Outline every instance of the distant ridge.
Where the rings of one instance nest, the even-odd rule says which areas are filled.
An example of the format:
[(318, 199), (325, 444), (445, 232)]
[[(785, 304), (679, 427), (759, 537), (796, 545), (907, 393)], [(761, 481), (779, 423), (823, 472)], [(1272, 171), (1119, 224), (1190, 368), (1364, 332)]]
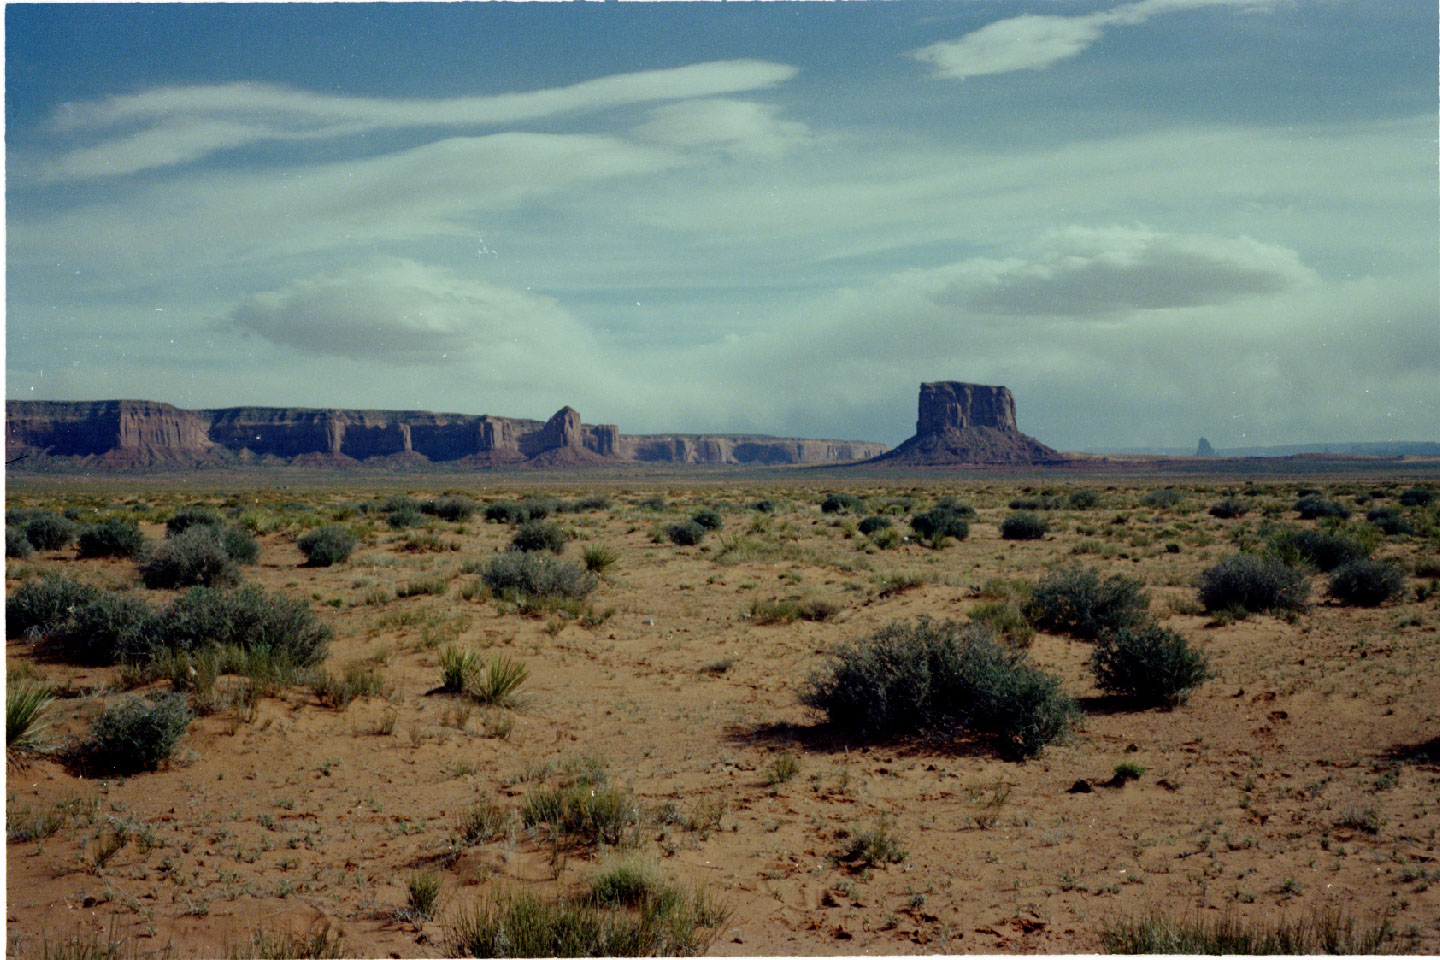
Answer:
[[(1212, 448), (1211, 456), (1225, 458), (1268, 457), (1285, 457), (1309, 454), (1394, 457), (1399, 456), (1440, 456), (1440, 442), (1428, 441), (1374, 441), (1368, 442), (1316, 443), (1226, 448)], [(1081, 452), (1093, 454), (1102, 454), (1172, 456), (1194, 456), (1196, 452), (1194, 447), (1110, 447), (1087, 449)]]

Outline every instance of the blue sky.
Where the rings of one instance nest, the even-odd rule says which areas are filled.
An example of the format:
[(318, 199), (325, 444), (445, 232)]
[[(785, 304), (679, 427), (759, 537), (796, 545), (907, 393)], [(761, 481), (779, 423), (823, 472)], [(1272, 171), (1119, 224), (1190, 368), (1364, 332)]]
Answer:
[(749, 431), (899, 442), (912, 431), (918, 383), (942, 378), (1005, 384), (1017, 393), (1021, 427), (1055, 447), (1188, 446), (1203, 433), (1218, 447), (1331, 440), (1436, 439), (1440, 402), (1440, 219), (1437, 215), (1436, 6), (1428, 0), (1171, 0), (908, 3), (7, 5), (6, 12), (7, 281), (6, 396), (15, 399), (147, 398), (193, 408), (250, 404), (420, 409), (544, 417), (565, 403), (627, 432)]

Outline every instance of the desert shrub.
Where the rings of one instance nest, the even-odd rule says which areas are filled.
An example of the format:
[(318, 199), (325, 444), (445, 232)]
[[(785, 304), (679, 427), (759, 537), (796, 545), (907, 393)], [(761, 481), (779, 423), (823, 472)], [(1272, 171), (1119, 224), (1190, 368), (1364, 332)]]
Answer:
[(91, 768), (107, 772), (125, 774), (154, 770), (171, 755), (186, 731), (192, 715), (184, 695), (172, 693), (159, 695), (148, 700), (131, 696), (107, 709), (94, 723), (84, 751)]
[(112, 517), (82, 529), (78, 538), (78, 552), (80, 557), (100, 557), (104, 556), (133, 557), (141, 553), (145, 544), (145, 537), (135, 522), (123, 518)]
[(604, 545), (593, 545), (585, 548), (583, 552), (583, 560), (586, 570), (601, 575), (619, 560), (619, 554), (613, 549)]
[(1178, 505), (1184, 499), (1179, 491), (1167, 487), (1150, 491), (1141, 498), (1142, 505), (1163, 509), (1169, 509)]
[(836, 857), (837, 861), (854, 865), (859, 868), (866, 869), (886, 864), (902, 862), (909, 856), (891, 831), (888, 818), (882, 813), (874, 828), (853, 836), (843, 852)]
[(864, 510), (864, 502), (862, 498), (848, 493), (839, 492), (827, 494), (820, 506), (823, 513), (841, 513), (858, 512)]
[(521, 817), (525, 827), (546, 826), (555, 840), (591, 845), (603, 843), (610, 845), (619, 845), (640, 822), (640, 808), (634, 797), (627, 792), (612, 785), (578, 781), (562, 787), (543, 790), (529, 796), (521, 808)]
[(47, 684), (23, 681), (6, 683), (7, 733), (6, 747), (7, 761), (18, 759), (23, 753), (34, 750), (40, 746), (43, 733), (48, 724), (45, 712), (49, 704), (55, 699), (51, 689)]
[(466, 692), (478, 677), (483, 667), (483, 660), (477, 651), (448, 645), (440, 653), (441, 688), (444, 692), (458, 694)]
[(107, 665), (118, 662), (126, 651), (144, 643), (144, 639), (155, 624), (157, 614), (153, 607), (136, 597), (102, 591), (96, 597), (75, 605), (69, 621), (48, 638), (67, 660), (89, 664)]
[(1010, 510), (1037, 511), (1059, 509), (1062, 503), (1061, 499), (1051, 496), (1027, 495), (1012, 499), (1008, 505)]
[(343, 710), (356, 699), (381, 695), (386, 689), (376, 663), (356, 662), (347, 665), (342, 675), (337, 676), (326, 670), (310, 671), (310, 685), (320, 703), (329, 708)]
[(540, 520), (530, 520), (522, 523), (511, 540), (511, 550), (524, 552), (545, 551), (558, 555), (562, 552), (569, 535), (558, 523)]
[(1402, 595), (1405, 589), (1405, 575), (1403, 570), (1393, 563), (1368, 559), (1358, 559), (1346, 563), (1334, 569), (1330, 576), (1328, 593), (1344, 605), (1373, 607)]
[(528, 666), (524, 662), (496, 654), (491, 657), (483, 673), (474, 677), (468, 691), (477, 701), (488, 706), (501, 707), (516, 707), (521, 701), (516, 692), (529, 676)]
[(564, 561), (543, 552), (510, 552), (496, 555), (482, 574), (482, 581), (495, 593), (503, 595), (579, 599), (594, 590), (599, 583), (595, 575), (576, 564)]
[(610, 509), (612, 502), (608, 496), (603, 494), (588, 494), (564, 505), (564, 510), (571, 513), (604, 511)]
[(1093, 490), (1085, 489), (1071, 490), (1067, 495), (1067, 503), (1070, 509), (1079, 510), (1086, 510), (1091, 509), (1099, 505), (1101, 498), (1099, 493)]
[(1311, 529), (1287, 529), (1273, 535), (1268, 542), (1268, 551), (1292, 566), (1309, 564), (1325, 573), (1341, 565), (1365, 558), (1370, 552), (1365, 546), (1356, 540), (1335, 532)]
[(699, 525), (708, 531), (720, 531), (724, 525), (723, 519), (717, 510), (708, 507), (695, 511), (691, 517), (691, 521)]
[(253, 564), (258, 561), (260, 554), (260, 547), (257, 541), (238, 526), (233, 526), (224, 529), (221, 533), (221, 539), (227, 554), (238, 564), (247, 565)]
[(704, 527), (692, 520), (684, 522), (670, 524), (666, 526), (665, 533), (672, 543), (679, 545), (695, 545), (700, 543), (707, 531)]
[(23, 527), (26, 538), (35, 550), (54, 550), (63, 548), (74, 540), (78, 531), (76, 523), (60, 514), (49, 511), (37, 511), (35, 515), (24, 523)]
[(486, 520), (499, 523), (509, 523), (518, 522), (519, 514), (518, 504), (508, 499), (491, 503), (485, 507), (484, 514)]
[(1295, 505), (1301, 519), (1314, 519), (1326, 517), (1348, 518), (1350, 514), (1349, 510), (1337, 501), (1326, 497), (1318, 493), (1313, 493), (1299, 497)]
[(1244, 516), (1248, 511), (1248, 505), (1238, 497), (1230, 496), (1222, 499), (1210, 507), (1208, 512), (1212, 516), (1222, 519), (1234, 519)]
[(185, 507), (173, 514), (166, 522), (166, 538), (173, 537), (187, 530), (193, 526), (209, 526), (218, 527), (223, 525), (224, 521), (218, 512), (212, 509), (204, 507)]
[(1022, 608), (1027, 618), (1037, 627), (1086, 639), (1095, 639), (1107, 632), (1140, 627), (1148, 618), (1149, 599), (1140, 581), (1123, 575), (1113, 575), (1102, 580), (1096, 570), (1083, 567), (1063, 567), (1041, 578)]
[(24, 559), (30, 557), (34, 552), (34, 548), (31, 544), (23, 529), (17, 526), (7, 525), (5, 529), (6, 535), (6, 551), (5, 556), (9, 558)]
[(494, 522), (513, 523), (522, 523), (535, 520), (543, 520), (551, 514), (559, 512), (557, 503), (553, 499), (542, 497), (527, 497), (519, 501), (498, 501), (487, 506), (485, 513), (486, 519)]
[(76, 608), (96, 599), (104, 592), (99, 588), (53, 572), (48, 572), (39, 578), (27, 580), (6, 598), (6, 639), (25, 637), (36, 638), (60, 629), (69, 623)]
[(337, 525), (326, 525), (309, 531), (298, 539), (297, 545), (306, 558), (307, 565), (317, 567), (328, 567), (347, 560), (357, 545), (357, 538), (345, 527)]
[(468, 497), (458, 496), (448, 496), (425, 502), (421, 507), (421, 511), (426, 514), (435, 516), (442, 520), (453, 522), (462, 522), (472, 517), (476, 510), (476, 503)]
[(404, 506), (386, 513), (386, 524), (393, 529), (406, 529), (423, 524), (423, 515), (417, 506)]
[(926, 538), (952, 537), (958, 540), (965, 540), (969, 534), (968, 516), (973, 516), (974, 510), (950, 500), (940, 502), (927, 511), (911, 518), (910, 525), (919, 536)]
[(1243, 553), (1232, 555), (1205, 569), (1200, 575), (1198, 589), (1200, 603), (1207, 612), (1237, 611), (1250, 612), (1285, 611), (1300, 611), (1305, 608), (1309, 594), (1309, 582), (1305, 573), (1288, 565), (1276, 556)]
[(799, 603), (793, 599), (756, 599), (751, 602), (746, 616), (756, 623), (764, 625), (792, 622), (800, 617)]
[(774, 513), (778, 507), (773, 500), (767, 499), (763, 499), (750, 505), (750, 509), (763, 513), (770, 514)]
[(264, 650), (277, 659), (301, 666), (314, 665), (324, 659), (332, 630), (318, 619), (303, 600), (265, 592), (256, 585), (229, 590), (196, 587), (181, 595), (159, 614), (143, 645), (131, 652), (127, 658), (146, 662), (163, 652), (194, 652), (217, 646), (232, 646), (248, 650)]
[(1031, 511), (1017, 511), (1006, 517), (1000, 525), (1000, 532), (1003, 539), (1012, 540), (1027, 540), (1043, 538), (1048, 529), (1048, 522)]
[(1185, 638), (1173, 630), (1151, 624), (1135, 628), (1127, 628), (1101, 635), (1090, 663), (1099, 689), (1129, 697), (1146, 706), (1174, 705), (1184, 699), (1190, 691), (1211, 676), (1206, 655), (1190, 646)]
[(151, 551), (149, 557), (140, 565), (139, 572), (142, 581), (148, 588), (161, 588), (199, 585), (210, 586), (232, 584), (239, 581), (238, 565), (230, 553), (221, 529), (216, 525), (196, 524), (163, 541)]
[(1016, 757), (1031, 756), (1072, 728), (1076, 713), (1073, 701), (1062, 692), (1059, 679), (1032, 665), (1023, 653), (1004, 649), (987, 627), (921, 619), (912, 624), (894, 623), (863, 640), (847, 644), (835, 652), (828, 667), (811, 677), (801, 699), (804, 704), (824, 712), (833, 725), (862, 737), (882, 738), (930, 732), (953, 736), (966, 732), (992, 737), (1003, 752)]
[(1228, 910), (1217, 917), (1177, 919), (1154, 908), (1149, 914), (1108, 921), (1101, 934), (1102, 947), (1108, 953), (1134, 955), (1321, 955), (1372, 955), (1390, 952), (1382, 948), (1395, 935), (1389, 920), (1377, 919), (1360, 924), (1339, 907), (1323, 907), (1306, 917), (1293, 919), (1268, 917), (1248, 922)]
[(868, 536), (880, 530), (891, 528), (894, 524), (889, 518), (881, 516), (872, 515), (861, 520), (858, 525), (858, 531), (862, 534)]
[(1414, 533), (1414, 526), (1394, 508), (1376, 508), (1367, 511), (1366, 519), (1385, 535), (1396, 535)]
[(969, 620), (983, 624), (1011, 647), (1024, 648), (1029, 646), (1033, 638), (1034, 628), (1020, 606), (1014, 599), (1007, 598), (986, 601), (976, 605), (969, 613)]
[(1398, 496), (1398, 502), (1403, 506), (1427, 506), (1436, 501), (1437, 493), (1435, 489), (1431, 488), (1415, 487), (1401, 492)]
[(904, 539), (897, 529), (892, 527), (882, 529), (870, 535), (870, 544), (882, 550), (888, 550), (900, 546)]

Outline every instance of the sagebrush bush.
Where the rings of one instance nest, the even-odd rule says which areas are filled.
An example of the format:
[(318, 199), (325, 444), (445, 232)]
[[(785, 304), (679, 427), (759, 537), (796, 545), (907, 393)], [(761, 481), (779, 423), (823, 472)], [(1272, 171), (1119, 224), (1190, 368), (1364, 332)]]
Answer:
[(50, 571), (39, 578), (26, 580), (6, 598), (6, 639), (25, 638), (35, 639), (61, 629), (71, 621), (75, 609), (101, 596), (103, 591), (99, 588)]
[(1079, 510), (1087, 510), (1098, 506), (1101, 500), (1100, 494), (1094, 490), (1086, 489), (1079, 489), (1068, 492), (1067, 503), (1070, 509)]
[(82, 557), (135, 557), (143, 551), (146, 539), (134, 521), (118, 517), (112, 517), (82, 529), (78, 538), (78, 554)]
[(109, 666), (121, 660), (125, 652), (143, 644), (156, 621), (156, 610), (137, 597), (102, 591), (91, 599), (75, 605), (68, 621), (47, 638), (68, 661)]
[(1313, 566), (1323, 572), (1328, 572), (1344, 564), (1366, 558), (1370, 552), (1365, 545), (1350, 537), (1334, 532), (1312, 529), (1287, 529), (1273, 535), (1268, 542), (1268, 550), (1290, 566), (1308, 565)]
[(185, 507), (173, 514), (166, 522), (166, 538), (174, 537), (194, 526), (209, 526), (218, 527), (223, 526), (224, 521), (220, 514), (214, 510), (206, 507)]
[(763, 499), (750, 505), (750, 509), (763, 513), (770, 514), (775, 512), (777, 508), (776, 504), (773, 500), (767, 499)]
[(423, 524), (423, 515), (417, 506), (404, 506), (386, 513), (386, 524), (393, 529), (406, 529)]
[(346, 561), (350, 557), (358, 542), (356, 537), (346, 527), (337, 525), (326, 525), (309, 531), (298, 539), (297, 545), (306, 558), (307, 565), (318, 567), (327, 567)]
[(695, 523), (709, 531), (719, 531), (724, 527), (723, 519), (717, 510), (707, 507), (694, 512), (691, 517), (691, 522)]
[(125, 774), (154, 770), (171, 755), (186, 731), (192, 715), (184, 694), (160, 694), (150, 699), (128, 697), (107, 709), (92, 725), (90, 737), (84, 748), (88, 764), (92, 769), (110, 773)]
[(193, 652), (216, 646), (233, 646), (248, 650), (266, 650), (274, 658), (305, 667), (323, 661), (331, 638), (331, 629), (319, 620), (304, 600), (268, 593), (254, 584), (230, 590), (196, 587), (177, 598), (159, 614), (140, 647), (128, 652), (127, 659), (149, 661), (163, 652)]
[(490, 521), (515, 524), (544, 519), (552, 513), (558, 512), (558, 505), (553, 499), (542, 497), (527, 497), (520, 501), (500, 501), (487, 505), (485, 512), (486, 519)]
[(804, 704), (824, 712), (833, 725), (864, 738), (884, 738), (930, 732), (953, 736), (968, 732), (994, 738), (1002, 752), (1018, 757), (1031, 756), (1069, 731), (1077, 715), (1073, 701), (1062, 692), (1059, 679), (1030, 664), (1024, 653), (1005, 649), (986, 626), (923, 618), (912, 624), (894, 623), (864, 639), (840, 647), (825, 669), (811, 677), (801, 697)]
[(517, 552), (497, 554), (482, 575), (483, 582), (496, 594), (561, 599), (580, 599), (595, 589), (599, 582), (595, 575), (576, 564), (564, 561), (544, 552)]
[(1139, 580), (1118, 574), (1102, 579), (1096, 570), (1083, 567), (1062, 567), (1046, 575), (1035, 585), (1022, 609), (1032, 624), (1041, 629), (1064, 633), (1083, 639), (1094, 639), (1107, 632), (1138, 627), (1148, 620), (1149, 597)]
[(1222, 499), (1210, 507), (1208, 512), (1212, 516), (1222, 519), (1235, 519), (1244, 516), (1248, 511), (1248, 505), (1238, 497), (1230, 496)]
[(35, 550), (56, 550), (65, 547), (75, 539), (78, 529), (76, 523), (60, 514), (49, 511), (36, 511), (34, 516), (25, 523), (23, 528), (26, 537)]
[(1394, 508), (1376, 508), (1368, 511), (1366, 519), (1384, 534), (1392, 536), (1413, 533), (1414, 529), (1413, 525)]
[(525, 552), (546, 551), (557, 555), (561, 553), (569, 537), (568, 532), (557, 523), (543, 520), (531, 520), (522, 523), (512, 538), (511, 545), (512, 550)]
[(238, 565), (228, 549), (223, 532), (218, 525), (195, 524), (166, 539), (149, 552), (149, 557), (138, 567), (141, 580), (149, 589), (200, 585), (215, 586), (237, 583), (240, 578)]
[(1190, 646), (1187, 640), (1176, 631), (1152, 624), (1103, 634), (1099, 639), (1090, 663), (1099, 689), (1129, 697), (1144, 706), (1172, 706), (1180, 702), (1196, 687), (1212, 676), (1206, 655)]
[(701, 542), (707, 532), (705, 528), (692, 520), (684, 522), (666, 525), (665, 533), (672, 543), (679, 545), (695, 545)]
[(1037, 495), (1027, 495), (1012, 499), (1008, 505), (1009, 509), (1019, 511), (1039, 511), (1060, 509), (1062, 502), (1058, 497)]
[(1027, 540), (1043, 538), (1049, 528), (1047, 521), (1030, 511), (1018, 511), (1007, 516), (1000, 525), (1000, 532), (1003, 539), (1012, 540)]
[(1398, 497), (1398, 502), (1403, 506), (1427, 506), (1437, 499), (1437, 492), (1434, 488), (1415, 487), (1401, 492)]
[(1330, 596), (1346, 605), (1373, 607), (1402, 595), (1405, 590), (1405, 574), (1403, 569), (1393, 563), (1368, 559), (1359, 559), (1344, 564), (1334, 569), (1330, 576), (1328, 591)]
[(258, 542), (238, 526), (223, 528), (221, 535), (221, 540), (227, 554), (238, 564), (249, 565), (256, 563), (260, 555), (260, 548)]
[(34, 548), (22, 528), (17, 526), (7, 525), (5, 529), (6, 535), (6, 557), (20, 559), (29, 558), (34, 552)]
[(864, 510), (864, 502), (861, 497), (847, 493), (829, 493), (820, 505), (822, 512), (829, 513), (841, 513), (858, 512)]
[(863, 518), (859, 523), (857, 527), (859, 532), (864, 535), (868, 536), (880, 530), (891, 528), (893, 525), (893, 521), (886, 517), (875, 515)]
[(1198, 588), (1199, 599), (1206, 612), (1234, 612), (1303, 611), (1307, 603), (1311, 586), (1305, 573), (1290, 566), (1274, 555), (1241, 553), (1228, 556), (1200, 573)]
[(1321, 494), (1316, 493), (1302, 496), (1296, 501), (1295, 508), (1299, 513), (1301, 519), (1315, 519), (1325, 517), (1349, 518), (1350, 511), (1340, 503)]
[(435, 516), (442, 520), (453, 522), (463, 522), (473, 516), (477, 507), (474, 501), (467, 497), (459, 496), (448, 496), (429, 501), (421, 505), (421, 511), (426, 514)]
[(612, 503), (611, 498), (604, 494), (590, 494), (580, 497), (565, 505), (565, 510), (572, 513), (605, 511), (610, 509)]
[(940, 537), (951, 537), (957, 540), (965, 540), (969, 534), (968, 518), (974, 514), (973, 509), (952, 500), (940, 502), (927, 511), (911, 518), (910, 525), (919, 536), (928, 539)]
[(1179, 491), (1169, 488), (1162, 488), (1148, 492), (1141, 498), (1141, 502), (1147, 506), (1163, 509), (1168, 509), (1176, 506), (1182, 501), (1183, 497)]

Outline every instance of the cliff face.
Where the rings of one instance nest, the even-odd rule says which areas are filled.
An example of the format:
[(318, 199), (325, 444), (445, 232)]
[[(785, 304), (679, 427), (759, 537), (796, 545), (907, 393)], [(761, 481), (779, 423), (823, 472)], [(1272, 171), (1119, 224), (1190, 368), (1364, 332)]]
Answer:
[(6, 446), (7, 460), (27, 454), (72, 458), (94, 458), (97, 466), (146, 466), (167, 463), (274, 458), (295, 462), (337, 466), (373, 460), (447, 462), (476, 467), (516, 464), (546, 467), (597, 465), (626, 461), (717, 464), (781, 464), (828, 463), (863, 459), (885, 451), (880, 444), (719, 435), (624, 436), (615, 425), (585, 425), (576, 410), (565, 406), (547, 421), (411, 411), (245, 407), (192, 411), (145, 401), (52, 402), (44, 401), (7, 401)]
[(890, 452), (876, 458), (873, 462), (925, 466), (976, 464), (1027, 464), (1064, 462), (1065, 456), (1018, 431), (1013, 394), (1004, 386), (988, 386), (951, 381), (921, 384), (915, 435)]

